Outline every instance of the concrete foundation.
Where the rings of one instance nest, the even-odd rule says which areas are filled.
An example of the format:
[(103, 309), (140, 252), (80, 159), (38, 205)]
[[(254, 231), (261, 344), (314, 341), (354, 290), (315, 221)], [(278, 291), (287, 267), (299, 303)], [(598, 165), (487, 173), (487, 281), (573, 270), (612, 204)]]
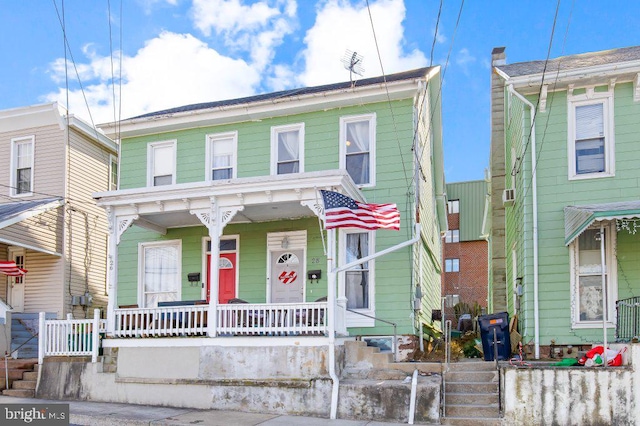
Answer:
[[(63, 360), (54, 358), (45, 360), (36, 394), (38, 398), (101, 401), (188, 408), (230, 410), (278, 414), (304, 415), (329, 418), (333, 381), (329, 377), (328, 350), (325, 339), (270, 339), (261, 340), (264, 344), (256, 345), (256, 339), (234, 341), (215, 339), (149, 339), (142, 341), (108, 342), (101, 362), (95, 364)], [(341, 380), (339, 391), (338, 418), (407, 422), (412, 383), (399, 379), (391, 380)], [(440, 376), (418, 377), (415, 422), (433, 423), (439, 420)], [(345, 364), (345, 345), (337, 344), (336, 349), (337, 374), (341, 375)]]

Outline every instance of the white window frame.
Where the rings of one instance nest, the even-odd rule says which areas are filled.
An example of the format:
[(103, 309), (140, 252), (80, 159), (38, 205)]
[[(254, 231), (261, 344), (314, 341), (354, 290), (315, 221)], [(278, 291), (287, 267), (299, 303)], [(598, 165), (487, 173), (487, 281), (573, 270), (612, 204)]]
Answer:
[(279, 160), (278, 155), (278, 137), (279, 133), (283, 132), (298, 131), (299, 137), (298, 144), (299, 142), (298, 163), (298, 173), (304, 172), (304, 155), (305, 123), (297, 123), (288, 125), (276, 126), (271, 127), (271, 170), (270, 168), (271, 175), (278, 175), (278, 169)]
[(235, 131), (220, 133), (206, 135), (206, 160), (205, 181), (213, 181), (212, 170), (213, 172), (213, 157), (215, 153), (214, 144), (215, 146), (216, 141), (220, 141), (228, 139), (232, 139), (232, 149), (230, 166), (231, 168), (231, 179), (237, 178), (237, 154), (238, 132)]
[[(446, 259), (445, 260), (445, 273), (456, 273), (460, 272), (460, 259), (458, 258), (448, 258)], [(457, 264), (457, 268), (458, 269), (454, 270), (454, 265)]]
[(445, 234), (445, 243), (457, 243), (460, 241), (459, 230), (460, 229), (454, 229), (450, 230), (447, 230)]
[[(355, 234), (362, 233), (368, 235), (369, 251), (365, 256), (372, 255), (375, 253), (375, 239), (376, 233), (373, 231), (367, 231), (355, 229), (340, 229), (339, 236), (339, 257), (340, 265), (346, 264), (346, 246), (348, 234)], [(352, 310), (371, 316), (375, 316), (375, 259), (368, 260), (369, 282), (369, 308), (354, 309)], [(375, 327), (375, 320), (349, 311), (346, 313), (346, 321), (347, 327)], [(338, 298), (342, 298), (346, 299), (346, 270), (339, 273), (338, 281)]]
[(177, 155), (176, 150), (177, 144), (177, 140), (171, 140), (167, 141), (153, 142), (148, 143), (147, 148), (147, 187), (154, 187), (154, 177), (153, 172), (154, 160), (155, 156), (154, 153), (156, 148), (160, 148), (171, 147), (173, 152), (173, 158), (172, 185), (176, 184), (177, 164)]
[[(615, 305), (618, 295), (617, 263), (614, 252), (617, 242), (615, 223), (611, 223), (604, 226), (606, 238), (605, 245), (605, 271), (607, 275), (607, 279), (608, 317), (606, 321), (606, 327), (611, 328), (615, 327), (616, 319), (616, 309)], [(579, 251), (578, 245), (579, 238), (577, 238), (569, 245), (570, 253), (570, 274), (571, 296), (571, 310), (572, 328), (577, 329), (602, 328), (603, 324), (602, 320), (592, 321), (580, 321), (579, 281), (578, 259)], [(594, 229), (599, 228), (599, 224), (598, 226), (589, 229)]]
[[(614, 98), (613, 89), (603, 92), (596, 92), (592, 87), (586, 89), (586, 93), (579, 95), (568, 95), (568, 180), (574, 180), (589, 179), (615, 176), (614, 106)], [(604, 165), (605, 170), (602, 172), (578, 174), (576, 160), (576, 116), (575, 112), (577, 107), (582, 106), (593, 105), (596, 104), (603, 104), (604, 149), (605, 158)]]
[[(120, 172), (119, 160), (116, 156), (110, 154), (109, 159), (108, 182), (108, 191), (116, 191), (119, 187)], [(115, 188), (114, 183), (112, 178), (113, 176), (113, 166), (115, 162), (117, 168), (116, 173), (116, 177)]]
[(457, 200), (451, 200), (447, 201), (447, 210), (448, 214), (458, 214), (459, 212), (459, 200), (455, 199)]
[(376, 116), (375, 112), (370, 114), (366, 114), (340, 117), (339, 155), (339, 168), (346, 171), (346, 159), (347, 155), (346, 142), (346, 138), (347, 134), (346, 129), (347, 124), (356, 122), (369, 121), (369, 182), (365, 183), (355, 183), (360, 187), (371, 187), (375, 186), (376, 180)]
[[(30, 136), (13, 138), (11, 140), (10, 181), (10, 196), (15, 197), (25, 197), (33, 195), (34, 187), (34, 176), (35, 154), (35, 135)], [(31, 144), (32, 155), (31, 156), (30, 191), (23, 193), (18, 193), (17, 183), (17, 145), (21, 145), (23, 144)]]
[(176, 247), (178, 252), (177, 283), (177, 300), (181, 300), (182, 296), (182, 240), (162, 240), (164, 241), (143, 242), (139, 243), (138, 248), (138, 304), (141, 308), (145, 306), (144, 278), (145, 270), (145, 249), (152, 247), (165, 247), (172, 246)]

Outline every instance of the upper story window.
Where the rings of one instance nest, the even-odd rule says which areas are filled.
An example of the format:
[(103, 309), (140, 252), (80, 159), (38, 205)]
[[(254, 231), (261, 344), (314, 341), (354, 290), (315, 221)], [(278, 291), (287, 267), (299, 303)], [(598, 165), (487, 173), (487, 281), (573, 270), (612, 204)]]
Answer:
[(171, 185), (176, 183), (176, 141), (153, 142), (148, 144), (148, 186), (152, 186)]
[(225, 180), (237, 177), (237, 132), (221, 133), (207, 136), (206, 158), (206, 163), (207, 173), (206, 180)]
[(34, 163), (34, 148), (35, 136), (28, 136), (30, 137), (16, 138), (11, 140), (11, 171), (10, 184), (12, 196), (24, 196), (31, 195), (33, 191)]
[(454, 214), (459, 213), (459, 200), (449, 200), (451, 201), (447, 201), (447, 204), (448, 214)]
[(569, 96), (568, 120), (569, 126), (568, 133), (569, 179), (577, 179), (612, 176), (615, 174), (614, 165), (613, 92), (595, 92), (589, 88), (584, 95)]
[[(573, 311), (573, 326), (578, 328), (595, 327), (602, 327), (603, 314), (603, 298), (606, 294), (606, 322), (613, 324), (615, 317), (615, 302), (617, 298), (617, 284), (615, 257), (613, 253), (616, 232), (614, 224), (603, 227), (603, 233), (598, 229), (587, 229), (571, 244), (570, 248), (572, 263), (572, 293), (575, 303), (571, 303)], [(604, 277), (604, 294), (603, 291), (603, 275)], [(604, 242), (604, 248), (600, 244)]]
[(340, 168), (346, 169), (350, 176), (357, 185), (368, 186), (373, 186), (375, 183), (375, 151), (376, 117), (375, 113), (357, 116), (341, 117), (340, 122)]
[(455, 243), (459, 242), (459, 230), (457, 229), (453, 229), (455, 230), (450, 230), (446, 231), (445, 238), (445, 242), (448, 243)]
[(116, 156), (110, 156), (109, 171), (109, 191), (117, 190), (118, 188), (119, 171), (118, 160)]
[(445, 259), (445, 272), (459, 272), (460, 270), (459, 259), (457, 258), (452, 258), (450, 259)]
[(272, 151), (271, 174), (275, 175), (295, 173), (299, 173), (304, 171), (304, 123), (298, 124), (272, 127), (271, 132), (271, 143)]

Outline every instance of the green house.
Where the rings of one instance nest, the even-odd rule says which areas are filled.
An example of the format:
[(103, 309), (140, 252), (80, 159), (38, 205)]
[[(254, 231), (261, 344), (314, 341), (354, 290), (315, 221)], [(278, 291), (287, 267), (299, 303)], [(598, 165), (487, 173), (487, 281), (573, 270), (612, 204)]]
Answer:
[(640, 294), (639, 274), (640, 235), (636, 235), (640, 210), (639, 192), (640, 128), (640, 47), (631, 47), (507, 65), (504, 47), (493, 50), (491, 168), (492, 217), (491, 246), (492, 257), (490, 290), (493, 312), (506, 311), (517, 317), (524, 344), (537, 358), (571, 353), (570, 348), (637, 337), (637, 298)]
[[(113, 337), (178, 336), (284, 336), (297, 335), (334, 336), (365, 336), (377, 338), (396, 335), (415, 340), (440, 304), (440, 235), (446, 226), (443, 172), (439, 66), (350, 82), (312, 87), (168, 109), (101, 126), (103, 130), (121, 141), (119, 189), (93, 195), (110, 217), (108, 333)], [(343, 228), (325, 230), (321, 190), (335, 191), (363, 204), (395, 203), (400, 214), (400, 230)]]

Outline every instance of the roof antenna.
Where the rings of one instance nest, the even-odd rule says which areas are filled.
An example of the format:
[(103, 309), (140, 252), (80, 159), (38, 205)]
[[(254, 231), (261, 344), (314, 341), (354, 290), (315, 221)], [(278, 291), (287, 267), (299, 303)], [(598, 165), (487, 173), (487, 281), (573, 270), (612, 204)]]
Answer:
[(363, 57), (354, 51), (346, 50), (342, 60), (344, 67), (350, 71), (350, 79), (352, 87), (354, 86), (353, 75), (354, 73), (360, 76), (362, 76), (364, 72), (364, 68), (362, 66)]

